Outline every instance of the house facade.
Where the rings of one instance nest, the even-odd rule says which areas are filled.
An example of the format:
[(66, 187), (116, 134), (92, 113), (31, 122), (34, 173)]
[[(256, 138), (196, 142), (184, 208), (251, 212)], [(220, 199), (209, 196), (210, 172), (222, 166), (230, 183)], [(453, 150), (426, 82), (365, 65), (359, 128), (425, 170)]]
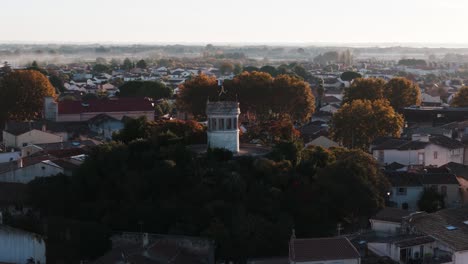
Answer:
[(1, 164), (0, 169), (0, 182), (21, 183), (28, 183), (33, 180), (37, 177), (47, 177), (59, 174), (60, 173), (64, 173), (64, 169), (58, 165), (49, 160), (38, 160), (27, 163), (23, 162), (23, 159), (21, 159), (16, 162), (12, 162)]
[(133, 118), (144, 116), (150, 121), (154, 121), (154, 104), (150, 99), (144, 98), (117, 98), (100, 100), (98, 99), (93, 99), (86, 101), (74, 101), (68, 100), (56, 102), (51, 98), (45, 98), (44, 115), (46, 119), (58, 122), (72, 122), (87, 121), (101, 114), (105, 114), (114, 118), (120, 120), (125, 116)]
[(433, 166), (439, 167), (450, 162), (453, 162), (463, 164), (464, 160), (464, 151), (465, 145), (458, 141), (441, 135), (413, 135), (412, 140), (398, 139), (390, 139), (372, 147), (372, 156), (381, 164), (389, 164), (394, 162), (405, 165), (410, 165)]
[(30, 144), (37, 144), (52, 143), (63, 142), (63, 136), (58, 135), (47, 132), (41, 130), (33, 129), (29, 131), (21, 134), (16, 134), (12, 133), (7, 130), (3, 130), (3, 144), (7, 147), (21, 148)]
[(18, 229), (13, 228), (2, 224), (0, 224), (0, 263), (23, 263), (46, 264), (46, 247), (45, 242), (41, 236)]

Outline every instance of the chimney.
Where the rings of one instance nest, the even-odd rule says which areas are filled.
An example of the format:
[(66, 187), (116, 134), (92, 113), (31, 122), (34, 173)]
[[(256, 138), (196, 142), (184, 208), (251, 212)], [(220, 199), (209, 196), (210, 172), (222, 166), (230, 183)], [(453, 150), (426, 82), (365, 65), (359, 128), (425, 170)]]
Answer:
[(148, 233), (143, 233), (142, 242), (143, 249), (144, 248), (146, 248), (149, 244), (149, 238)]
[(42, 124), (42, 131), (45, 132), (46, 132), (46, 124), (44, 124), (46, 123)]
[(23, 159), (21, 157), (17, 160), (18, 166), (19, 168), (23, 168)]
[(428, 134), (412, 134), (412, 140), (414, 141), (429, 142), (429, 139), (430, 135)]
[(3, 225), (3, 214), (4, 213), (0, 212), (0, 225)]

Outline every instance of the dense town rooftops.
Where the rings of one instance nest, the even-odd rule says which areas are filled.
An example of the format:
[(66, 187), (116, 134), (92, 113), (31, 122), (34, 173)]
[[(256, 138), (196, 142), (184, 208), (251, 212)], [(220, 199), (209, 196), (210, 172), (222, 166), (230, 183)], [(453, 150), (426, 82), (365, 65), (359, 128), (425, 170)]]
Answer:
[(373, 146), (372, 150), (392, 150), (390, 149), (399, 150), (413, 150), (424, 149), (427, 145), (431, 143), (448, 149), (456, 149), (463, 148), (466, 146), (459, 141), (445, 136), (439, 135), (430, 135), (427, 141), (416, 140), (402, 139), (389, 138), (385, 139), (380, 137), (377, 142), (373, 142), (374, 148)]
[(447, 244), (449, 246), (456, 251), (468, 250), (468, 221), (468, 207), (465, 207), (453, 209), (445, 209), (431, 214), (425, 213), (421, 213), (415, 214), (408, 219), (409, 223), (419, 232), (421, 232)]
[(387, 207), (378, 212), (376, 215), (371, 218), (371, 219), (376, 220), (378, 220), (390, 222), (401, 223), (403, 218), (408, 216), (414, 212), (406, 210), (405, 210), (397, 208)]

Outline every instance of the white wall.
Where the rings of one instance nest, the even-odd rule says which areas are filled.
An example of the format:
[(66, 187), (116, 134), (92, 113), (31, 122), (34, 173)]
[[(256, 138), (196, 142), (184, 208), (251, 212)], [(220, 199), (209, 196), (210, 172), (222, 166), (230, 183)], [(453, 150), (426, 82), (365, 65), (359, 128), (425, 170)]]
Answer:
[(11, 162), (9, 161), (14, 161), (18, 160), (21, 156), (21, 152), (6, 152), (4, 153), (0, 153), (0, 163)]
[(468, 251), (462, 251), (458, 252), (455, 252), (452, 257), (452, 260), (454, 264), (464, 264), (468, 263)]
[[(404, 165), (422, 165), (418, 159), (418, 153), (424, 153), (424, 160), (426, 166), (430, 165), (434, 165), (439, 167), (450, 162), (454, 162), (458, 163), (463, 164), (464, 158), (464, 148), (454, 150), (454, 155), (450, 150), (434, 144), (428, 144), (425, 149), (417, 150), (401, 150), (403, 151), (392, 149), (384, 150), (384, 163), (389, 164), (393, 162), (397, 162)], [(374, 150), (373, 155), (376, 160), (379, 160), (379, 150)], [(434, 152), (437, 152), (437, 158), (434, 157)]]
[(4, 226), (0, 225), (0, 262), (15, 263), (21, 263), (19, 264), (27, 263), (27, 260), (32, 257), (37, 262), (38, 260), (42, 264), (46, 264), (46, 246), (44, 241), (39, 236), (19, 230)]
[[(14, 147), (18, 148), (23, 147), (24, 144), (39, 144), (52, 143), (63, 142), (63, 138), (60, 136), (45, 132), (38, 130), (34, 129), (26, 133), (16, 136), (10, 134), (5, 132), (3, 133), (4, 137), (4, 144), (8, 147)], [(8, 136), (5, 138), (5, 134)]]
[(28, 183), (37, 177), (47, 177), (55, 175), (64, 172), (63, 168), (49, 164), (45, 162), (41, 162), (36, 164), (29, 166), (6, 172), (0, 174), (0, 182)]
[(417, 210), (418, 208), (417, 203), (421, 196), (424, 189), (422, 186), (416, 186), (414, 187), (404, 187), (402, 188), (406, 188), (406, 194), (404, 195), (399, 195), (398, 192), (399, 187), (392, 187), (392, 191), (389, 200), (398, 204), (398, 208), (402, 208), (402, 203), (407, 203), (408, 205), (408, 210)]
[(379, 233), (392, 234), (397, 234), (399, 233), (401, 228), (401, 224), (399, 223), (385, 221), (373, 219), (370, 219), (371, 227), (372, 230)]
[(207, 132), (208, 140), (208, 146), (211, 148), (223, 148), (235, 153), (239, 152), (239, 131), (238, 129), (236, 130), (217, 131), (211, 132)]

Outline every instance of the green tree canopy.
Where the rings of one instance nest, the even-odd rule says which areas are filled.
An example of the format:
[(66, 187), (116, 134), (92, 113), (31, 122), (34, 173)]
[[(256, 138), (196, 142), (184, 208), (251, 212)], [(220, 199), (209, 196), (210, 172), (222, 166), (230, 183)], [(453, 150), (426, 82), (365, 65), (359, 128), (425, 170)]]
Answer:
[(376, 138), (380, 136), (399, 136), (401, 130), (404, 124), (403, 115), (396, 113), (387, 100), (382, 99), (373, 101), (357, 99), (350, 103), (346, 103), (333, 115), (331, 123), (331, 132), (334, 139), (342, 143), (345, 147), (352, 148), (358, 148), (367, 150), (371, 142)]
[(426, 188), (422, 194), (418, 202), (418, 204), (419, 210), (431, 213), (439, 210), (445, 208), (444, 196), (432, 188)]
[(351, 81), (357, 78), (362, 78), (362, 75), (360, 73), (352, 71), (345, 71), (347, 72), (343, 72), (340, 77), (342, 81)]
[(141, 69), (145, 69), (147, 68), (147, 64), (145, 60), (142, 59), (138, 61), (136, 65), (136, 67)]

